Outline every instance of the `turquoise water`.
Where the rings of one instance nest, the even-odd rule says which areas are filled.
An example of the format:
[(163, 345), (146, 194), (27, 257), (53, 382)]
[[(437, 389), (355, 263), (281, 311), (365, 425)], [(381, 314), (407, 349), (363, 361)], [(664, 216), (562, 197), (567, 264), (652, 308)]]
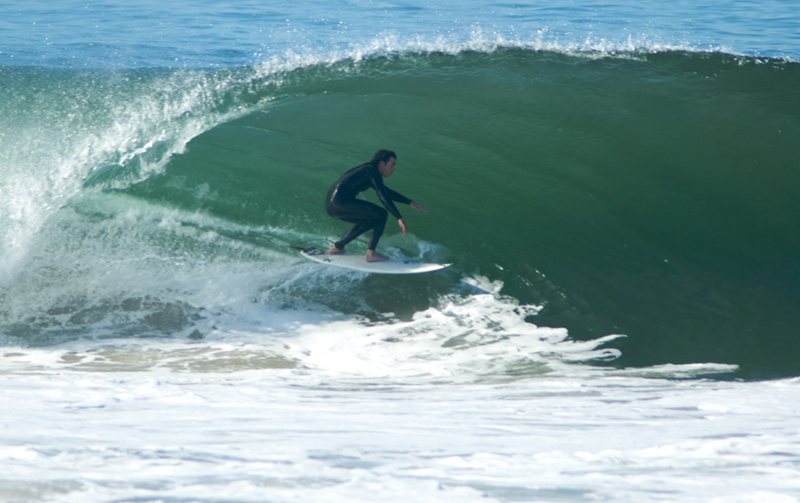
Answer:
[[(343, 230), (322, 211), (321, 198), (339, 172), (370, 157), (374, 146), (387, 146), (399, 152), (399, 171), (392, 185), (431, 206), (431, 215), (408, 215), (413, 235), (447, 251), (441, 259), (454, 262), (460, 271), (504, 282), (504, 292), (524, 303), (544, 305), (536, 323), (566, 328), (579, 339), (622, 333), (620, 366), (713, 361), (736, 364), (749, 372), (795, 374), (800, 270), (798, 147), (800, 139), (797, 62), (691, 51), (578, 52), (492, 46), (456, 52), (414, 51), (314, 62), (307, 59), (220, 70), (5, 68), (3, 79), (11, 100), (7, 101), (5, 213), (7, 272), (10, 290), (29, 288), (21, 279), (43, 267), (56, 267), (62, 256), (36, 250), (69, 247), (103, 265), (106, 241), (140, 229), (115, 221), (127, 201), (216, 218), (240, 234), (278, 232), (281, 247), (296, 234), (323, 246)], [(403, 294), (390, 306), (373, 307), (407, 315), (431, 305), (453, 285), (439, 276), (428, 280), (425, 296)], [(368, 280), (365, 303), (404, 290), (404, 281)], [(38, 301), (5, 318), (14, 326), (53, 307)], [(66, 236), (57, 228), (66, 213), (83, 232)], [(196, 243), (199, 254), (206, 247), (211, 259), (232, 243)], [(185, 235), (160, 237), (166, 250), (185, 245)], [(114, 221), (114, 230), (96, 228), (97, 219)], [(264, 239), (250, 243), (283, 251)]]
[[(665, 486), (679, 501), (795, 501), (797, 387), (800, 313), (800, 57), (799, 2), (635, 3), (363, 2), (268, 4), (261, 2), (0, 4), (0, 376), (7, 429), (0, 440), (0, 499), (24, 501), (663, 501)], [(325, 246), (347, 230), (323, 211), (323, 196), (342, 172), (369, 159), (379, 147), (398, 152), (397, 170), (386, 184), (430, 208), (426, 215), (401, 206), (410, 234), (405, 240), (391, 219), (381, 243), (385, 253), (454, 263), (447, 271), (412, 277), (390, 277), (330, 270), (304, 260), (291, 245)]]
[(462, 0), (450, 2), (332, 1), (303, 1), (290, 4), (266, 4), (257, 1), (217, 2), (193, 2), (190, 6), (152, 2), (50, 2), (2, 3), (4, 40), (0, 55), (0, 64), (39, 65), (62, 67), (227, 67), (254, 64), (273, 57), (284, 57), (288, 52), (317, 54), (359, 48), (368, 51), (383, 44), (389, 51), (407, 43), (434, 44), (440, 41), (461, 42), (475, 38), (549, 44), (557, 47), (615, 49), (662, 46), (724, 51), (760, 56), (798, 58), (800, 42), (796, 2), (782, 0), (697, 3), (689, 1), (669, 2), (615, 2), (571, 1), (506, 3)]

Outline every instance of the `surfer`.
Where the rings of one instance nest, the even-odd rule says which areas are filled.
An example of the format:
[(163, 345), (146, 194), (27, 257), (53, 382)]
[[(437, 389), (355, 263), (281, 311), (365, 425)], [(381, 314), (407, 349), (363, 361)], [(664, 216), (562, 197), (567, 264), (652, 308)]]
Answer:
[[(348, 233), (333, 245), (327, 254), (343, 254), (346, 245), (368, 230), (373, 229), (366, 257), (367, 262), (386, 260), (390, 257), (376, 253), (376, 248), (384, 229), (389, 212), (396, 218), (404, 236), (406, 235), (406, 226), (401, 215), (395, 206), (393, 201), (409, 205), (419, 211), (428, 212), (426, 208), (406, 197), (386, 187), (383, 182), (383, 178), (388, 178), (394, 172), (397, 156), (393, 151), (379, 150), (370, 162), (358, 166), (346, 172), (328, 191), (325, 204), (326, 210), (331, 217), (355, 224)], [(373, 188), (378, 195), (385, 209), (375, 204), (355, 198), (359, 193), (369, 189)]]

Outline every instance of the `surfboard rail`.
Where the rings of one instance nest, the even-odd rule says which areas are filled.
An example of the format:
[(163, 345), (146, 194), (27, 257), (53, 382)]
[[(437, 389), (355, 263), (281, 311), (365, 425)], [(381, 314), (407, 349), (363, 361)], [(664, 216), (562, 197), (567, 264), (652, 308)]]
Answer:
[(418, 274), (432, 272), (445, 269), (453, 264), (445, 264), (425, 262), (418, 259), (402, 258), (392, 258), (388, 260), (373, 262), (366, 262), (364, 254), (346, 254), (329, 255), (327, 251), (316, 248), (307, 248), (300, 251), (302, 256), (312, 261), (325, 265), (330, 265), (369, 273), (402, 275), (407, 274)]

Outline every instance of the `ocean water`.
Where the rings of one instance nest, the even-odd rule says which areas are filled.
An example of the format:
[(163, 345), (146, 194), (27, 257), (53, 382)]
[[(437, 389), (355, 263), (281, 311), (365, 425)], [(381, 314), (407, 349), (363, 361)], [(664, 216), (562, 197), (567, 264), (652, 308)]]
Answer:
[[(19, 502), (473, 502), (798, 502), (800, 493), (800, 149), (800, 2), (492, 2), (456, 0), (450, 2), (302, 1), (279, 6), (263, 2), (0, 2), (0, 501)], [(368, 275), (320, 266), (300, 258), (294, 246), (326, 246), (347, 230), (321, 206), (327, 189), (344, 171), (367, 160), (380, 147), (398, 152), (397, 170), (386, 184), (430, 208), (426, 215), (401, 206), (410, 234), (404, 238), (391, 218), (380, 246), (388, 254), (454, 263), (446, 271), (410, 277)], [(367, 248), (363, 239), (350, 245), (354, 253)]]

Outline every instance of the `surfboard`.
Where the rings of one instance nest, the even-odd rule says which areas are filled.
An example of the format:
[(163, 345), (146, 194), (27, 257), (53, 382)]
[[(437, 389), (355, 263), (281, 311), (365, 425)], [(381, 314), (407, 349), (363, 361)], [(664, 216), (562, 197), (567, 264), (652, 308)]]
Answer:
[(341, 267), (364, 272), (382, 274), (417, 274), (437, 271), (448, 267), (452, 264), (427, 263), (416, 259), (391, 258), (389, 260), (374, 262), (366, 262), (364, 254), (351, 254), (329, 255), (326, 251), (315, 248), (308, 248), (301, 251), (301, 255), (308, 259), (321, 264)]

